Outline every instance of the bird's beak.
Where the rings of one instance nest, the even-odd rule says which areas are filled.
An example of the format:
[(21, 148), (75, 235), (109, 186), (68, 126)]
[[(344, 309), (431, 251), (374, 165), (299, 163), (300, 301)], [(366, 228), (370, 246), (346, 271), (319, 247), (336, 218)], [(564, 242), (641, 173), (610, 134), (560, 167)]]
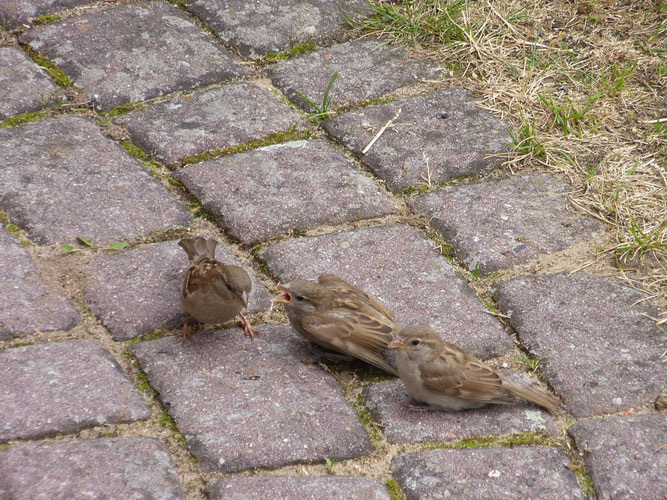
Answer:
[(399, 350), (410, 349), (405, 344), (401, 338), (395, 337), (387, 346), (387, 348), (393, 350)]
[(271, 301), (273, 303), (284, 304), (288, 304), (292, 301), (292, 297), (289, 288), (289, 284), (279, 285), (280, 290), (281, 288), (285, 292), (273, 297)]
[(248, 305), (248, 295), (247, 291), (244, 290), (241, 296), (241, 299), (245, 308), (247, 309)]

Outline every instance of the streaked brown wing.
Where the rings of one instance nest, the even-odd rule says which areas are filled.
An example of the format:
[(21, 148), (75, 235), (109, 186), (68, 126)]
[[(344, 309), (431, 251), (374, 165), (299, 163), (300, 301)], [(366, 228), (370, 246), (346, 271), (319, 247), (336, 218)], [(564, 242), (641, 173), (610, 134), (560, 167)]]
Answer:
[(333, 296), (337, 297), (331, 305), (332, 308), (343, 308), (363, 311), (363, 305), (384, 316), (390, 321), (394, 321), (393, 315), (361, 289), (350, 283), (332, 274), (321, 274), (318, 279), (319, 284), (328, 288), (335, 292)]

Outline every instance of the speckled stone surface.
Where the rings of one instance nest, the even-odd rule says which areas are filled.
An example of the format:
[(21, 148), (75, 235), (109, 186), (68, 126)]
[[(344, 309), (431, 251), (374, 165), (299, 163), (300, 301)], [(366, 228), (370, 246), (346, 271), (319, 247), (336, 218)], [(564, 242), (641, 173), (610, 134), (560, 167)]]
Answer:
[(36, 111), (52, 103), (66, 99), (64, 92), (50, 79), (44, 71), (19, 49), (14, 47), (1, 47), (0, 52), (0, 120), (16, 114)]
[(424, 58), (418, 58), (405, 47), (389, 45), (374, 39), (363, 38), (311, 52), (293, 59), (280, 62), (267, 68), (267, 72), (273, 84), (277, 87), (293, 102), (309, 112), (315, 111), (297, 92), (301, 93), (317, 104), (322, 103), (324, 93), (335, 71), (338, 75), (328, 95), (332, 98), (331, 105), (332, 109), (345, 105), (359, 103), (380, 97), (399, 88), (415, 83), (422, 79), (436, 79), (439, 65)]
[[(479, 409), (456, 412), (433, 410), (424, 411), (405, 408), (406, 404), (417, 404), (410, 396), (402, 382), (397, 380), (377, 383), (367, 386), (364, 390), (365, 399), (374, 421), (383, 425), (382, 431), (390, 443), (403, 444), (434, 441), (445, 442), (476, 436), (485, 436), (500, 435), (524, 432), (543, 432), (556, 433), (556, 428), (554, 422), (547, 412), (538, 406), (523, 402), (512, 405), (492, 405)], [(526, 382), (529, 380), (514, 376), (515, 379)]]
[(70, 301), (60, 292), (47, 286), (42, 280), (29, 254), (10, 234), (0, 223), (0, 289), (5, 291), (0, 302), (0, 340), (6, 340), (39, 331), (66, 330), (72, 328), (80, 319), (79, 313)]
[[(115, 340), (125, 340), (163, 328), (175, 328), (185, 320), (185, 312), (180, 300), (180, 293), (189, 263), (186, 253), (175, 241), (147, 245), (119, 253), (99, 255), (87, 267), (87, 277), (84, 291), (87, 303), (93, 313), (97, 315), (109, 330)], [(252, 289), (249, 298), (249, 313), (269, 309), (271, 296), (264, 286), (255, 278), (250, 269), (245, 268), (251, 277)], [(217, 248), (216, 257), (222, 262), (239, 265), (238, 260), (220, 243)]]
[(569, 470), (569, 461), (564, 452), (556, 448), (537, 446), (520, 446), (511, 448), (495, 447), (424, 451), (399, 455), (392, 460), (392, 471), (408, 499), (471, 498), (497, 498), (584, 499), (578, 486), (574, 473)]
[(126, 240), (170, 228), (189, 225), (192, 219), (188, 213), (166, 189), (118, 144), (103, 136), (93, 122), (75, 116), (41, 121), (0, 130), (0, 162), (3, 166), (0, 172), (0, 209), (9, 212), (12, 222), (24, 229), (30, 239), (39, 244), (52, 244), (58, 242), (73, 242), (80, 236), (91, 238), (98, 245), (120, 240)]
[(463, 176), (479, 174), (499, 164), (500, 158), (484, 158), (489, 155), (506, 151), (509, 138), (506, 125), (479, 107), (466, 91), (458, 88), (452, 88), (431, 94), (403, 99), (381, 105), (371, 106), (326, 120), (322, 124), (326, 131), (356, 153), (360, 154), (387, 122), (396, 116), (399, 108), (402, 112), (361, 159), (370, 168), (385, 181), (392, 191), (400, 191), (407, 187), (425, 185), (428, 179), (433, 183)]
[(667, 467), (667, 414), (663, 413), (658, 414), (621, 417), (608, 417), (603, 419), (585, 420), (578, 421), (568, 429), (568, 433), (574, 437), (577, 448), (583, 454), (586, 467), (592, 478), (594, 488), (599, 499), (604, 500), (620, 498), (663, 498), (667, 489), (667, 477), (664, 472)]
[(20, 37), (21, 42), (44, 54), (65, 71), (75, 84), (86, 90), (98, 111), (107, 111), (123, 103), (141, 101), (179, 90), (197, 87), (242, 76), (243, 72), (241, 65), (232, 59), (214, 39), (198, 27), (178, 8), (163, 2), (146, 2), (122, 6), (67, 19), (32, 29)]
[(279, 52), (285, 50), (298, 43), (346, 38), (349, 34), (348, 24), (340, 10), (354, 18), (367, 14), (367, 4), (362, 0), (262, 0), (250, 2), (243, 0), (185, 0), (186, 8), (194, 13), (208, 25), (225, 42), (237, 48), (242, 55), (254, 59), (258, 59), (268, 52)]
[(115, 121), (126, 126), (134, 143), (151, 153), (160, 161), (171, 164), (175, 163), (182, 158), (267, 137), (273, 134), (293, 128), (305, 129), (298, 113), (278, 100), (272, 93), (251, 83), (238, 83), (196, 92), (182, 96), (119, 116)]
[(457, 254), (470, 270), (474, 270), (478, 264), (478, 272), (487, 273), (529, 260), (539, 254), (562, 250), (579, 242), (602, 236), (604, 228), (600, 222), (593, 218), (574, 214), (569, 206), (566, 194), (572, 190), (571, 186), (548, 174), (516, 176), (503, 179), (446, 188), (409, 199), (408, 204), (416, 211), (425, 213), (432, 217), (431, 223), (456, 250)]
[(108, 352), (91, 341), (81, 340), (12, 348), (0, 352), (0, 406), (3, 416), (0, 432), (0, 443), (17, 438), (36, 439), (61, 433), (73, 432), (86, 428), (111, 423), (130, 422), (148, 418), (151, 413), (142, 396)]
[(285, 500), (297, 498), (304, 500), (319, 500), (325, 497), (330, 499), (389, 500), (390, 496), (385, 485), (377, 479), (348, 476), (310, 476), (306, 477), (286, 476), (265, 476), (261, 477), (237, 477), (218, 480), (211, 485), (211, 500), (240, 500), (251, 499), (274, 500)]
[(253, 341), (236, 328), (197, 335), (185, 345), (174, 336), (136, 344), (133, 349), (152, 386), (157, 390), (203, 471), (232, 472), (255, 468), (276, 468), (293, 463), (323, 462), (325, 457), (340, 460), (366, 455), (372, 448), (370, 440), (352, 408), (346, 401), (333, 376), (316, 365), (301, 363), (312, 356), (306, 345), (288, 326), (264, 325)]
[(321, 273), (333, 273), (358, 286), (385, 305), (394, 315), (398, 325), (428, 324), (448, 341), (455, 343), (476, 355), (485, 358), (500, 354), (511, 348), (511, 341), (498, 322), (486, 310), (473, 291), (421, 231), (406, 225), (391, 225), (296, 239), (279, 242), (260, 251), (258, 256), (266, 262), (272, 273), (285, 283), (297, 278), (316, 280)]
[(188, 166), (176, 172), (173, 176), (183, 183), (233, 236), (245, 244), (253, 244), (295, 228), (308, 228), (324, 223), (336, 223), (374, 217), (396, 212), (396, 208), (388, 197), (369, 179), (361, 174), (353, 164), (324, 141), (293, 141)]
[(645, 302), (639, 301), (645, 296), (615, 280), (582, 273), (569, 276), (565, 273), (543, 276), (524, 276), (498, 284), (495, 291), (501, 311), (510, 316), (510, 324), (516, 331), (521, 341), (535, 357), (544, 360), (541, 370), (555, 391), (562, 396), (566, 408), (576, 416), (589, 416), (620, 411), (641, 405), (656, 397), (667, 384), (667, 376), (664, 370), (655, 369), (662, 364), (664, 334), (650, 317), (658, 317), (658, 312)]
[(0, 21), (7, 29), (14, 29), (25, 23), (32, 23), (36, 18), (46, 14), (54, 14), (62, 10), (67, 9), (81, 5), (91, 4), (95, 0), (3, 0), (0, 3)]
[(139, 498), (181, 499), (186, 498), (178, 483), (178, 475), (171, 458), (164, 445), (155, 439), (127, 437), (78, 441), (66, 441), (16, 445), (0, 451), (0, 497), (5, 498), (114, 498)]

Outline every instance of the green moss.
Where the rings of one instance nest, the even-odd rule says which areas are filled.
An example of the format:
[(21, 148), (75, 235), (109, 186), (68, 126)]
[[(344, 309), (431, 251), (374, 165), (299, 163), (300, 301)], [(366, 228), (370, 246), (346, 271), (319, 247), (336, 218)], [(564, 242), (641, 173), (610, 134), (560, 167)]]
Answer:
[(138, 379), (135, 384), (140, 391), (147, 394), (155, 394), (150, 386), (147, 375), (143, 372), (140, 372), (136, 375)]
[(157, 330), (145, 335), (128, 340), (125, 344), (127, 348), (129, 348), (134, 345), (138, 343), (144, 342), (157, 339), (162, 338), (166, 335), (166, 332), (161, 330)]
[(25, 124), (46, 118), (48, 116), (45, 112), (41, 111), (35, 111), (37, 112), (32, 112), (15, 115), (4, 120), (0, 122), (0, 128), (12, 127)]
[(125, 140), (121, 140), (120, 143), (123, 148), (131, 155), (136, 158), (142, 160), (147, 160), (147, 155), (140, 148)]
[(127, 113), (134, 110), (143, 108), (147, 103), (133, 102), (128, 103), (122, 104), (105, 113), (104, 112), (104, 116), (113, 117), (119, 116)]
[(451, 443), (445, 443), (444, 448), (459, 449), (470, 448), (489, 447), (494, 446), (498, 447), (535, 445), (550, 446), (554, 446), (558, 444), (554, 439), (538, 433), (518, 433), (504, 436), (490, 436), (465, 438)]
[(5, 444), (0, 444), (0, 450), (2, 450), (8, 448), (12, 446), (12, 444), (7, 443)]
[(403, 188), (401, 191), (401, 195), (406, 196), (411, 196), (415, 194), (422, 194), (428, 192), (429, 188), (426, 186), (411, 186), (409, 187)]
[(165, 408), (159, 418), (158, 422), (161, 426), (174, 432), (177, 436), (178, 441), (184, 446), (187, 444), (186, 440), (180, 433), (180, 431), (176, 423), (168, 413), (168, 412)]
[(36, 25), (42, 25), (51, 23), (62, 19), (62, 17), (55, 15), (50, 14), (46, 14), (38, 17), (34, 19), (33, 24)]
[(394, 479), (391, 479), (386, 482), (386, 486), (389, 492), (391, 500), (405, 500), (406, 497), (398, 482)]
[(286, 50), (281, 52), (275, 52), (267, 53), (262, 60), (261, 63), (265, 64), (269, 64), (292, 58), (311, 51), (316, 48), (314, 44), (309, 41), (305, 41), (297, 44)]
[(67, 88), (68, 87), (75, 87), (64, 71), (62, 70), (47, 57), (27, 46), (27, 54), (40, 66), (41, 66), (49, 73), (59, 86)]
[(18, 347), (29, 346), (34, 345), (34, 341), (26, 341), (24, 342), (20, 342), (12, 345), (11, 347), (15, 348)]
[(170, 185), (181, 188), (185, 189), (185, 187), (183, 183), (177, 180), (170, 176), (167, 179)]
[(353, 406), (361, 423), (365, 426), (373, 442), (380, 442), (382, 438), (381, 433), (376, 423), (373, 419), (368, 409), (365, 405), (365, 398), (361, 393), (357, 399), (357, 400)]

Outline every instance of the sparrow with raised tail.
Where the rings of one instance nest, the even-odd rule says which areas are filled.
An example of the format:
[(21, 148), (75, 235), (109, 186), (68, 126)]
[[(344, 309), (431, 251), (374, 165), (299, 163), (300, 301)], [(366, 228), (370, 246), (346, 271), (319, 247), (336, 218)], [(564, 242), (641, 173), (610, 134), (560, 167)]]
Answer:
[(185, 324), (180, 336), (184, 340), (189, 337), (189, 330), (188, 323), (191, 316), (201, 323), (223, 323), (233, 318), (238, 314), (241, 318), (240, 324), (251, 339), (256, 332), (249, 323), (241, 310), (247, 307), (249, 294), (251, 290), (251, 281), (247, 272), (239, 266), (229, 265), (220, 262), (215, 259), (216, 240), (199, 237), (181, 239), (178, 244), (184, 249), (188, 256), (190, 265), (186, 273), (181, 295), (181, 301), (187, 312)]
[(325, 350), (327, 358), (341, 360), (350, 360), (357, 358), (397, 376), (396, 370), (383, 358), (382, 353), (398, 330), (391, 315), (386, 309), (357, 287), (331, 274), (321, 274), (317, 282), (297, 280), (279, 286), (285, 292), (273, 298), (273, 302), (284, 305), (291, 325), (301, 335)]
[(410, 326), (403, 329), (387, 348), (397, 350), (396, 363), (400, 377), (409, 392), (416, 401), (446, 410), (460, 410), (477, 408), (490, 404), (507, 404), (516, 402), (518, 397), (543, 407), (553, 413), (560, 409), (560, 401), (553, 396), (532, 386), (516, 382), (502, 377), (482, 362), (454, 344), (443, 341), (435, 332), (423, 326)]

